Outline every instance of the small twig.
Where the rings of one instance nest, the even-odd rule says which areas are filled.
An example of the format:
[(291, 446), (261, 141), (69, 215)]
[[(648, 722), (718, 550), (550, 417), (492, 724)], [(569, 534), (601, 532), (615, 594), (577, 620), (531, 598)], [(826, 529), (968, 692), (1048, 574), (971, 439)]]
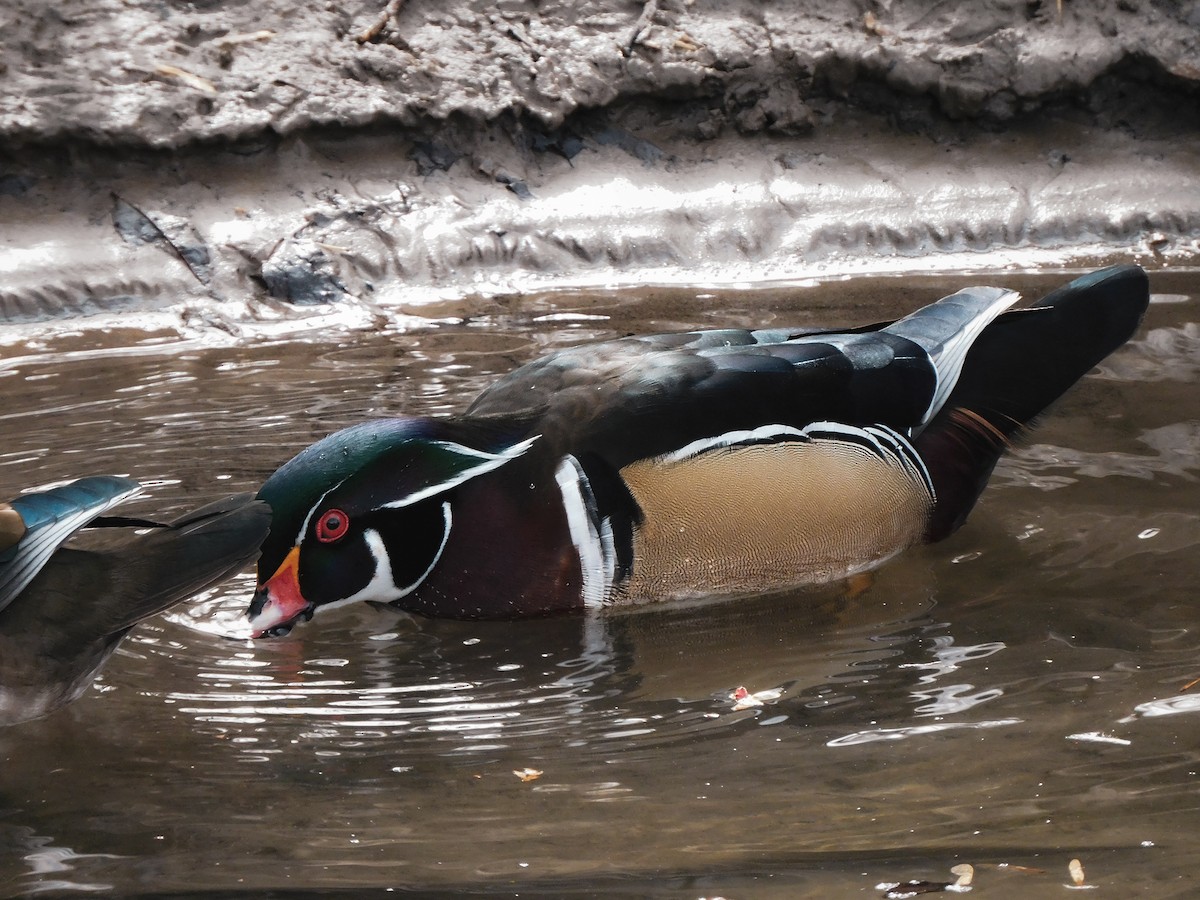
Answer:
[[(115, 192), (110, 192), (114, 203), (114, 211), (119, 210), (120, 204), (128, 207), (138, 218), (139, 222), (144, 223), (149, 226), (154, 235), (151, 241), (164, 243), (168, 251), (180, 261), (200, 284), (204, 285), (208, 282), (188, 259), (186, 255), (154, 220), (141, 209)], [(117, 225), (119, 233), (121, 227)]]
[(404, 0), (388, 0), (386, 6), (372, 25), (356, 36), (355, 40), (360, 44), (374, 41), (380, 34), (392, 19), (396, 17), (404, 3)]
[(256, 42), (269, 40), (274, 37), (276, 33), (270, 30), (260, 30), (255, 32), (239, 33), (225, 36), (218, 41), (219, 46), (225, 48), (244, 43)]
[(155, 66), (156, 74), (168, 78), (174, 79), (183, 84), (210, 96), (215, 96), (218, 92), (216, 86), (210, 81), (173, 65), (165, 64), (159, 64)]
[(630, 56), (634, 48), (648, 30), (658, 10), (658, 0), (646, 0), (642, 12), (636, 21), (623, 53), (626, 57)]

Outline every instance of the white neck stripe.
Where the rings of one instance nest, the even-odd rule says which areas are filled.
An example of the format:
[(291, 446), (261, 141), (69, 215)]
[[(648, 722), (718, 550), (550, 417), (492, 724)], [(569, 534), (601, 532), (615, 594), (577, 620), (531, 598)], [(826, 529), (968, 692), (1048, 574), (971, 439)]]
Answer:
[(448, 541), (452, 520), (450, 503), (445, 501), (442, 505), (444, 526), (442, 539), (434, 558), (418, 578), (410, 585), (402, 587), (396, 585), (387, 548), (379, 532), (374, 529), (366, 529), (362, 535), (375, 563), (375, 570), (370, 582), (361, 590), (346, 598), (318, 606), (315, 611), (322, 611), (361, 601), (372, 601), (382, 603), (389, 603), (407, 596), (426, 580), (440, 560)]

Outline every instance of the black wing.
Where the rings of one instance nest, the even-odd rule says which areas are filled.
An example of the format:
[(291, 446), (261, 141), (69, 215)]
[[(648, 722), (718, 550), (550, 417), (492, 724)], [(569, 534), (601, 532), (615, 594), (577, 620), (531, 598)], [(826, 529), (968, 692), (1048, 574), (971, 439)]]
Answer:
[(872, 327), (854, 332), (720, 330), (628, 338), (569, 349), (522, 366), (481, 394), (467, 412), (470, 418), (520, 417), (558, 448), (601, 456), (618, 469), (632, 461), (671, 452), (691, 442), (766, 425), (804, 426), (826, 420), (855, 424), (884, 424), (902, 431), (919, 424), (936, 389), (938, 375), (927, 351), (914, 341)]

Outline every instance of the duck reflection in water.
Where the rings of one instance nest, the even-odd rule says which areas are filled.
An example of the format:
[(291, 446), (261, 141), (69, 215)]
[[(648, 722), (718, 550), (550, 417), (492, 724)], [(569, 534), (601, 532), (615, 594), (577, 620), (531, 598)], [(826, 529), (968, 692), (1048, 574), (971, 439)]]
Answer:
[(103, 514), (136, 494), (142, 486), (126, 478), (97, 475), (44, 491), (27, 493), (0, 505), (0, 725), (11, 725), (44, 716), (82, 695), (125, 635), (141, 621), (238, 571), (256, 557), (270, 520), (268, 506), (247, 494), (229, 497), (204, 506), (166, 525)]

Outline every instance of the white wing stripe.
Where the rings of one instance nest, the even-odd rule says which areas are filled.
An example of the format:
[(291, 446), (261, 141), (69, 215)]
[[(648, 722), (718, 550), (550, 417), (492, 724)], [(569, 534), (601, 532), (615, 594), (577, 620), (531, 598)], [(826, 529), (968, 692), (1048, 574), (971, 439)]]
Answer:
[(714, 450), (727, 449), (782, 439), (803, 442), (823, 439), (858, 444), (884, 460), (898, 465), (911, 480), (922, 482), (931, 497), (936, 496), (933, 484), (926, 465), (904, 435), (885, 425), (870, 425), (861, 427), (830, 421), (813, 422), (803, 429), (779, 424), (764, 426), (751, 430), (741, 430), (695, 441), (676, 451), (659, 457), (656, 461), (659, 465), (677, 463)]
[(671, 463), (680, 462), (717, 448), (765, 442), (784, 437), (788, 437), (801, 441), (808, 440), (808, 431), (789, 426), (776, 424), (764, 426), (751, 430), (732, 431), (718, 436), (696, 440), (677, 450), (658, 458), (659, 463)]
[(603, 606), (608, 598), (615, 578), (615, 553), (613, 533), (609, 520), (593, 514), (595, 504), (586, 475), (577, 460), (568, 454), (559, 462), (555, 476), (561, 492), (571, 538), (579, 558), (582, 582), (581, 594), (585, 607), (596, 608)]

